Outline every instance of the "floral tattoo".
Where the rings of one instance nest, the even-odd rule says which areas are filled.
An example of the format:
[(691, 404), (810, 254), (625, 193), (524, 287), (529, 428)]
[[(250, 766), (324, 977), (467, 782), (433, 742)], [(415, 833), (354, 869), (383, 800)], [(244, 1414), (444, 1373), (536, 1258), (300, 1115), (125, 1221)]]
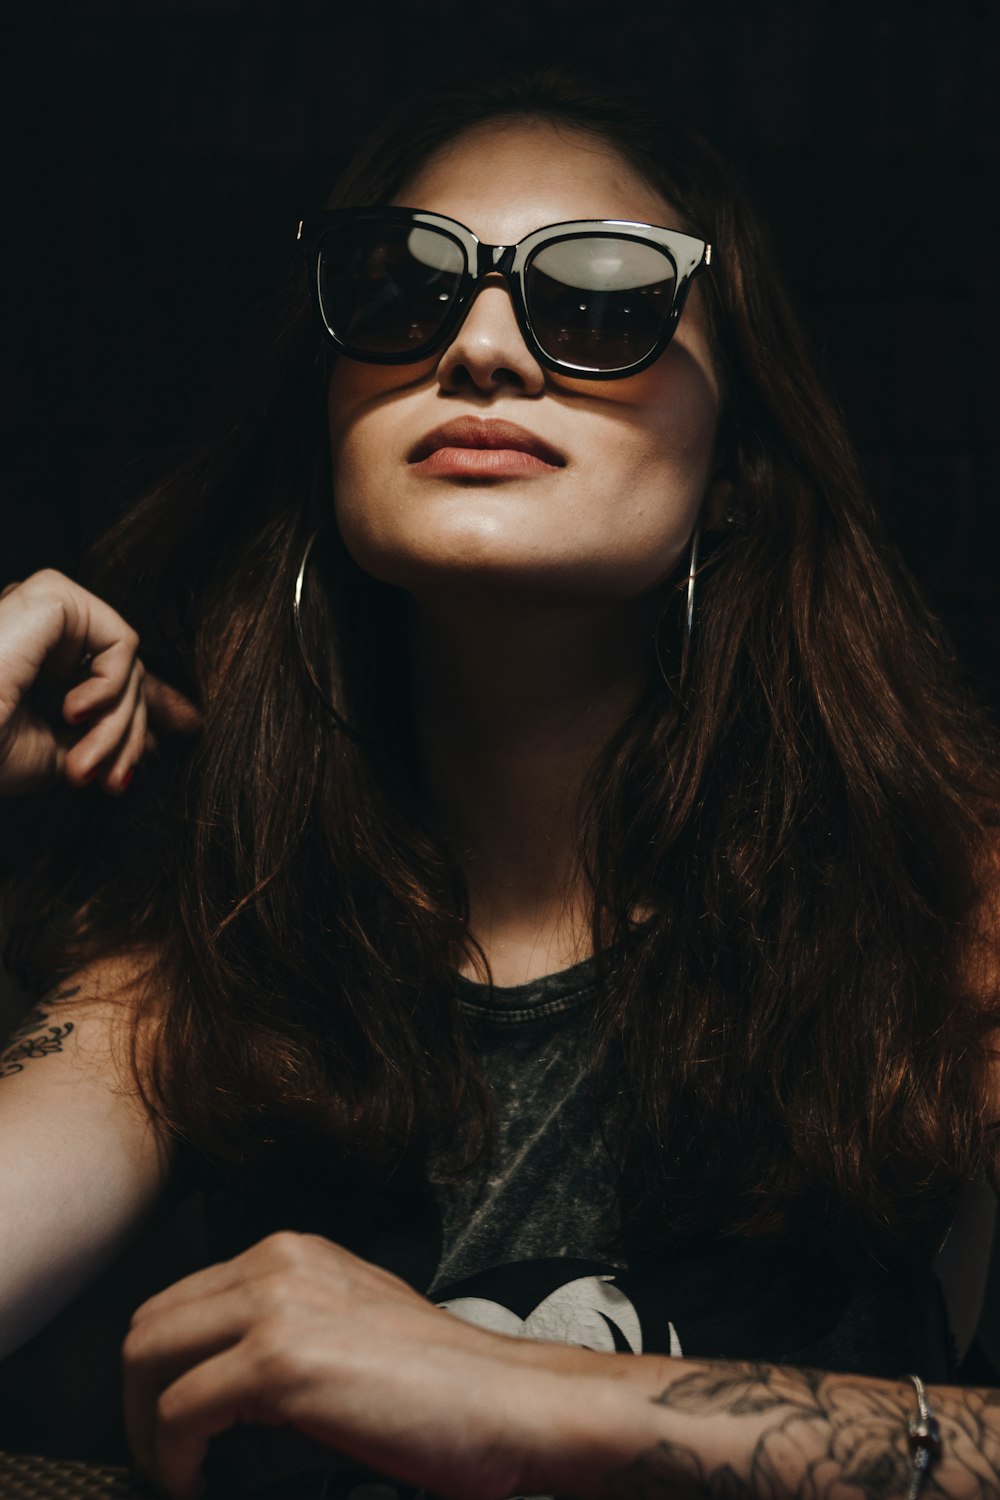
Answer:
[(72, 1022), (49, 1025), (46, 1033), (38, 1030), (50, 1022), (50, 1007), (73, 997), (79, 993), (79, 986), (56, 992), (30, 1011), (12, 1032), (0, 1056), (0, 1079), (22, 1071), (26, 1061), (43, 1057), (62, 1051), (65, 1038), (75, 1029)]
[[(796, 1495), (804, 1500), (886, 1500), (907, 1495), (914, 1469), (907, 1428), (914, 1411), (910, 1382), (877, 1384), (861, 1377), (764, 1365), (720, 1363), (681, 1376), (651, 1401), (682, 1419), (685, 1439), (695, 1436), (698, 1418), (746, 1419), (753, 1426), (748, 1442), (749, 1458), (734, 1466), (731, 1461), (711, 1462), (708, 1435), (703, 1445), (662, 1439), (607, 1477), (607, 1500), (702, 1500), (746, 1500)], [(1000, 1497), (1000, 1390), (939, 1388), (933, 1398), (942, 1436), (942, 1453), (922, 1482), (921, 1496), (994, 1500)]]

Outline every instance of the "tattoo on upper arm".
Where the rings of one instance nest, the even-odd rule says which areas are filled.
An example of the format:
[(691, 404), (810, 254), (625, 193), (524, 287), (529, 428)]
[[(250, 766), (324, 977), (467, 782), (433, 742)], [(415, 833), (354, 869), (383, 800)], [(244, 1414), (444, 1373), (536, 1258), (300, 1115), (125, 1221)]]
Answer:
[(80, 987), (76, 986), (54, 992), (25, 1016), (12, 1032), (0, 1055), (0, 1079), (22, 1071), (27, 1060), (39, 1058), (62, 1051), (65, 1038), (74, 1030), (74, 1023), (49, 1024), (46, 1032), (39, 1032), (51, 1020), (51, 1007), (78, 994)]
[[(908, 1493), (914, 1467), (906, 1428), (915, 1411), (908, 1383), (875, 1383), (859, 1377), (783, 1367), (730, 1362), (704, 1366), (680, 1377), (650, 1402), (677, 1415), (684, 1443), (662, 1439), (607, 1476), (607, 1500), (745, 1500), (794, 1494), (809, 1500), (893, 1500)], [(997, 1500), (1000, 1495), (1000, 1390), (937, 1388), (933, 1400), (942, 1435), (942, 1453), (922, 1482), (921, 1498)], [(698, 1417), (721, 1417), (750, 1423), (744, 1461), (711, 1461), (712, 1446), (718, 1446), (718, 1427), (700, 1444), (693, 1442)]]

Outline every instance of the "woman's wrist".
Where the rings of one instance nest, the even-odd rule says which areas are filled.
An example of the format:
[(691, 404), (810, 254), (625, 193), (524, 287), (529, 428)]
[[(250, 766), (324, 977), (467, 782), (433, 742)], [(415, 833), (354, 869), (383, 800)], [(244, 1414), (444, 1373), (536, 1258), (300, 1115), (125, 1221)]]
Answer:
[(530, 1357), (519, 1362), (516, 1380), (517, 1423), (521, 1464), (519, 1494), (572, 1496), (574, 1500), (607, 1500), (611, 1476), (662, 1434), (668, 1422), (653, 1404), (683, 1365), (666, 1357), (603, 1353), (570, 1346), (533, 1343)]
[[(609, 1354), (538, 1345), (536, 1370), (521, 1390), (521, 1494), (571, 1497), (575, 1500), (609, 1500), (639, 1495), (683, 1500), (721, 1491), (795, 1497), (807, 1484), (818, 1497), (833, 1495), (848, 1476), (870, 1470), (875, 1477), (888, 1474), (900, 1494), (906, 1493), (913, 1471), (907, 1427), (913, 1397), (906, 1383), (764, 1365)], [(935, 1397), (947, 1414), (949, 1397), (957, 1401), (967, 1421), (974, 1414), (965, 1392), (937, 1392)], [(980, 1415), (983, 1433), (975, 1447), (999, 1442)], [(949, 1460), (970, 1462), (969, 1455), (953, 1454)]]

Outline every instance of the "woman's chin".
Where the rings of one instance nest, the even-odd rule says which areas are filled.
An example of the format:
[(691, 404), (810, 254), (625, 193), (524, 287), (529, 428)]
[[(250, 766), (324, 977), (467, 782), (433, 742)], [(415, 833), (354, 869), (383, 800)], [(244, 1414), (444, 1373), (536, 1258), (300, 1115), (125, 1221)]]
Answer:
[(573, 606), (610, 605), (644, 597), (663, 579), (663, 568), (650, 569), (649, 565), (622, 566), (621, 560), (597, 562), (591, 557), (575, 560), (555, 551), (549, 556), (514, 548), (404, 549), (352, 545), (346, 542), (356, 565), (373, 578), (431, 604), (449, 599), (484, 604), (515, 598), (522, 608), (531, 604)]

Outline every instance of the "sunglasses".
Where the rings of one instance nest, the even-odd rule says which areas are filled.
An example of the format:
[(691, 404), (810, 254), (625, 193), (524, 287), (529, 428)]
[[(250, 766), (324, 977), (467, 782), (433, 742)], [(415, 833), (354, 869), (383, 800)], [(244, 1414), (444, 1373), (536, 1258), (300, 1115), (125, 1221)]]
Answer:
[(333, 209), (302, 220), (298, 232), (309, 263), (311, 293), (325, 333), (338, 352), (366, 363), (399, 364), (419, 361), (442, 347), (457, 330), (484, 275), (503, 275), (526, 346), (544, 367), (582, 379), (620, 378), (647, 368), (665, 350), (676, 328), (693, 278), (711, 263), (711, 247), (705, 240), (678, 230), (619, 220), (577, 220), (539, 228), (513, 245), (485, 245), (463, 224), (441, 215), (405, 207)]

